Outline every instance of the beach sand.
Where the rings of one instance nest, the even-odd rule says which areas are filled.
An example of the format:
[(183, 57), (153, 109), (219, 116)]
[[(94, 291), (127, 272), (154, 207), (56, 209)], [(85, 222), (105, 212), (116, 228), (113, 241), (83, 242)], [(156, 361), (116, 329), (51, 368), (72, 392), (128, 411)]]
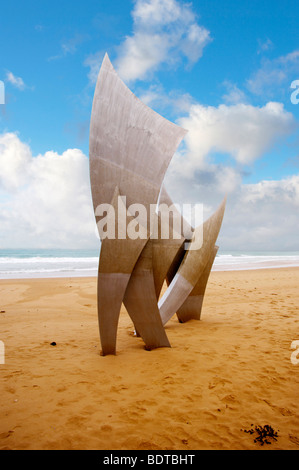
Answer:
[[(165, 327), (172, 347), (146, 351), (142, 339), (134, 337), (132, 322), (123, 306), (120, 318), (116, 356), (101, 357), (96, 308), (96, 278), (69, 278), (37, 280), (0, 280), (0, 339), (5, 345), (5, 364), (0, 365), (1, 394), (0, 399), (0, 449), (84, 449), (129, 450), (264, 449), (299, 449), (299, 364), (291, 362), (291, 343), (299, 338), (299, 267), (245, 271), (212, 272), (207, 288), (201, 320), (180, 324), (175, 317)], [(269, 424), (278, 434), (278, 438), (263, 446), (253, 440), (257, 435), (243, 432), (256, 426)]]

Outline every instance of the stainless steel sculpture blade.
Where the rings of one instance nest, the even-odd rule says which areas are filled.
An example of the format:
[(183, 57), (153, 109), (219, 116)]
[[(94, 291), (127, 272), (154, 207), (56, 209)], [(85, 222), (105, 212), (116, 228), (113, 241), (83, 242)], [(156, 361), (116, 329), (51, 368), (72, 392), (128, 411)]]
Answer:
[(136, 264), (129, 281), (124, 298), (124, 304), (134, 324), (136, 333), (141, 336), (147, 349), (154, 349), (160, 347), (169, 347), (170, 345), (164, 328), (161, 319), (157, 303), (153, 272), (153, 262), (152, 255), (153, 245), (150, 239), (141, 254)]
[(128, 220), (120, 228), (124, 239), (103, 239), (101, 247), (98, 278), (98, 313), (100, 334), (103, 354), (116, 354), (116, 333), (121, 304), (134, 266), (150, 235), (149, 217), (151, 204), (156, 204), (163, 179), (171, 159), (186, 131), (167, 120), (142, 103), (126, 86), (118, 76), (106, 54), (99, 73), (94, 96), (90, 126), (90, 176), (92, 196), (96, 220), (99, 206), (103, 204), (111, 204), (115, 210), (118, 205), (115, 191), (117, 187), (117, 198), (123, 197), (124, 210), (129, 209), (132, 204), (141, 203), (146, 209), (147, 219), (139, 221), (144, 227), (146, 234), (142, 239), (132, 240), (127, 235)]
[[(218, 251), (219, 247), (215, 246), (211, 253), (210, 257), (203, 271), (193, 289), (176, 313), (178, 318), (181, 323), (185, 322), (191, 319), (195, 319), (200, 320), (204, 297), (208, 281), (215, 258)], [(184, 258), (185, 253), (184, 249), (181, 249), (173, 260), (173, 262), (167, 273), (166, 278), (167, 284), (170, 284), (178, 270)], [(176, 217), (181, 219), (182, 234), (184, 234), (185, 239), (190, 241), (193, 229), (191, 225), (185, 220), (181, 214), (177, 211)], [(173, 202), (164, 185), (163, 185), (160, 192), (159, 203), (163, 203), (173, 207)]]
[(204, 297), (208, 281), (215, 258), (219, 248), (218, 246), (215, 246), (205, 267), (196, 284), (186, 299), (176, 313), (179, 320), (182, 323), (186, 322), (192, 319), (200, 320), (201, 316), (202, 309)]
[[(144, 340), (147, 349), (170, 346), (162, 323), (158, 306), (158, 302), (159, 294), (168, 271), (177, 253), (180, 249), (185, 240), (180, 234), (174, 234), (174, 230), (169, 225), (169, 220), (165, 221), (162, 215), (156, 214), (156, 220), (157, 238), (150, 238), (136, 263), (128, 284), (124, 298), (124, 304), (134, 324), (136, 333)], [(164, 222), (167, 226), (169, 238), (162, 239)]]
[(200, 250), (193, 250), (192, 246), (186, 252), (183, 260), (178, 270), (168, 288), (158, 304), (163, 325), (167, 323), (173, 315), (177, 312), (194, 288), (203, 272), (212, 254), (222, 223), (226, 201), (226, 197), (222, 203), (212, 216), (204, 222), (203, 226), (195, 229), (191, 244), (195, 242), (197, 230), (202, 230), (203, 234), (203, 243)]

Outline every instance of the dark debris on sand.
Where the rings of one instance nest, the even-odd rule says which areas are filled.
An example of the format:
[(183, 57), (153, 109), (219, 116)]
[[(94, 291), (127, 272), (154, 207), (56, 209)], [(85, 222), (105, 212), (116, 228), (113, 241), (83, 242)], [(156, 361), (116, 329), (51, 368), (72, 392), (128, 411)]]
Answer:
[(259, 425), (247, 430), (240, 429), (246, 433), (252, 434), (256, 434), (257, 436), (254, 440), (255, 443), (260, 443), (261, 447), (265, 444), (270, 444), (272, 443), (272, 439), (276, 441), (278, 437), (278, 433), (269, 425), (259, 426)]

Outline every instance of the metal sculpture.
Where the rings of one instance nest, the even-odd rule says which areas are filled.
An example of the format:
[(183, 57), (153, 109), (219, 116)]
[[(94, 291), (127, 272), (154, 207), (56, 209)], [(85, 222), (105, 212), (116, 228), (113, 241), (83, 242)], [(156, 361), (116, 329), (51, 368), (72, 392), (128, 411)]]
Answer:
[[(165, 240), (161, 235), (164, 222), (158, 213), (154, 213), (154, 226), (152, 214), (159, 198), (164, 201), (169, 200), (166, 190), (161, 187), (167, 169), (174, 153), (187, 131), (181, 128), (159, 115), (139, 100), (120, 79), (106, 54), (99, 73), (94, 95), (90, 126), (90, 177), (93, 206), (101, 240), (97, 289), (99, 330), (103, 355), (116, 353), (117, 328), (121, 306), (123, 302), (138, 334), (143, 339), (147, 349), (170, 346), (164, 325), (176, 312), (181, 322), (193, 318), (200, 318), (201, 307), (195, 306), (196, 302), (202, 298), (215, 255), (215, 243), (220, 229), (224, 211), (225, 201), (208, 221), (194, 230), (190, 227), (190, 237), (202, 229), (204, 237), (202, 249), (194, 251), (184, 250), (185, 237), (183, 233), (176, 233), (169, 223), (170, 237)], [(165, 280), (169, 280), (169, 285), (163, 297), (159, 300), (161, 289)], [(109, 237), (103, 228), (111, 223), (114, 235)], [(136, 215), (135, 210), (141, 206), (144, 210)], [(154, 239), (152, 235), (156, 229), (158, 234)], [(138, 237), (134, 230), (138, 224)]]

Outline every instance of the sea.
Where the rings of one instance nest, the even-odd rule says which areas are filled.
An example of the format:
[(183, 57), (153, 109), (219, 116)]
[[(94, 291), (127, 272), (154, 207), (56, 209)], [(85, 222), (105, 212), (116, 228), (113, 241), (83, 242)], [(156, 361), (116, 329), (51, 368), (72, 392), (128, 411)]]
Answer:
[[(100, 249), (96, 250), (46, 249), (2, 249), (0, 252), (0, 279), (52, 278), (59, 277), (92, 277), (97, 276)], [(217, 255), (212, 268), (213, 271), (228, 271), (269, 268), (275, 268), (299, 266), (299, 252), (230, 252), (220, 251)]]

